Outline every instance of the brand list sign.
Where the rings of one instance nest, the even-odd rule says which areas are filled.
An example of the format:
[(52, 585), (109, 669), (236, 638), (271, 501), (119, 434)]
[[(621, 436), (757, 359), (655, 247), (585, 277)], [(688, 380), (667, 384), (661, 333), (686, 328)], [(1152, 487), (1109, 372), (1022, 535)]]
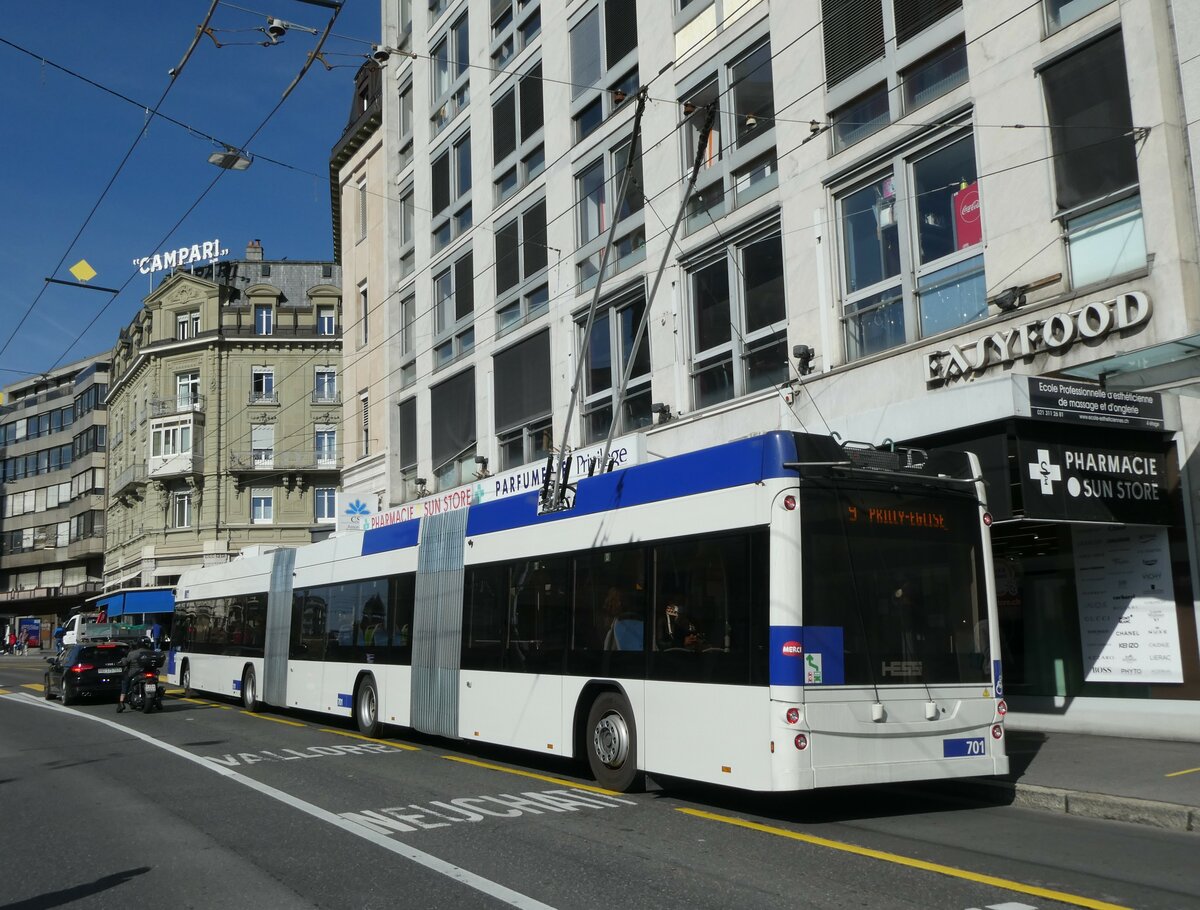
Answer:
[(1182, 683), (1183, 679), (1178, 630), (1166, 528), (1074, 528), (1073, 535), (1076, 584), (1083, 665), (1088, 681), (1155, 683)]
[(1165, 458), (1160, 452), (1067, 443), (1035, 441), (1022, 438), (1017, 442), (1025, 518), (1143, 524), (1170, 524)]

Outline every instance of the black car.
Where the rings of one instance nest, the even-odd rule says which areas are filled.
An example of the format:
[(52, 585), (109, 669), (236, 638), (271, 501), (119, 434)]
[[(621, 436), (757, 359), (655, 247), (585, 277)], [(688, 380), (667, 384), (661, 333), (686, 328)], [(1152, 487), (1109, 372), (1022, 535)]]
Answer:
[(114, 700), (119, 696), (122, 671), (120, 661), (129, 652), (131, 645), (125, 642), (105, 642), (73, 645), (54, 657), (46, 658), (49, 665), (45, 674), (45, 699), (51, 699), (59, 695), (65, 705), (73, 704), (81, 698), (101, 698), (110, 696)]

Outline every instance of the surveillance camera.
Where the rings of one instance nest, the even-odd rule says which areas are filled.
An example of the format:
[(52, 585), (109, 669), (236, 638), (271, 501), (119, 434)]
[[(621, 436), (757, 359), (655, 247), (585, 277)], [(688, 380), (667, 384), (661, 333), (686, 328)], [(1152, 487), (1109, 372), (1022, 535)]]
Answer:
[(371, 59), (381, 66), (387, 63), (391, 55), (389, 50), (383, 46), (375, 45), (372, 50)]

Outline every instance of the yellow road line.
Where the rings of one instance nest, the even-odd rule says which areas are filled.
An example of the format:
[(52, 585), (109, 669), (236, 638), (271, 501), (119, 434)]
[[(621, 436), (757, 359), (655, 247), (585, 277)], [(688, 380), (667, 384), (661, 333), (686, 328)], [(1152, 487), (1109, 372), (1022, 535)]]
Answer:
[(1195, 768), (1187, 769), (1175, 772), (1168, 773), (1164, 776), (1169, 777), (1174, 777), (1183, 775), (1191, 773), (1200, 772), (1200, 767)]
[(507, 767), (458, 756), (450, 755), (442, 755), (445, 759), (482, 768), (535, 779), (610, 796), (621, 796), (619, 792), (587, 784)]
[(225, 710), (232, 710), (231, 706), (209, 702), (193, 698), (182, 698), (179, 700), (183, 701), (201, 706), (208, 707), (217, 708)]
[(44, 684), (34, 683), (27, 683), (25, 684), (21, 684), (21, 687), (38, 691), (44, 691)]
[(305, 727), (309, 725), (300, 722), (278, 718), (243, 710), (242, 714), (264, 720), (286, 725), (298, 727)]
[(330, 728), (320, 728), (320, 732), (328, 733), (362, 740), (374, 743), (382, 744), (407, 751), (420, 751), (420, 747), (414, 746), (400, 742), (369, 737), (361, 734)]
[(6, 695), (13, 694), (8, 691), (9, 690), (1, 689), (0, 689), (0, 695)]
[(678, 808), (677, 811), (696, 817), (720, 822), (836, 850), (978, 883), (1095, 910), (1130, 910), (1123, 906), (1067, 893), (1047, 889), (989, 875), (982, 874), (877, 850), (753, 822), (735, 817), (725, 816), (689, 808)]

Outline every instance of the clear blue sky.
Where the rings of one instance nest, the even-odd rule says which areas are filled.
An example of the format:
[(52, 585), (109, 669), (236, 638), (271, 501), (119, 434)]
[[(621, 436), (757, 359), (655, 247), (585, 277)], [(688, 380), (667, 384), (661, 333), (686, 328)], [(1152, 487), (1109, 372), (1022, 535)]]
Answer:
[[(167, 234), (219, 171), (206, 160), (214, 148), (209, 140), (156, 117), (76, 244), (70, 243), (146, 120), (145, 111), (0, 43), (0, 112), (6, 133), (0, 143), (0, 345), (50, 277), (73, 280), (67, 269), (83, 257), (98, 271), (90, 284), (118, 288), (137, 275), (77, 343), (67, 347), (112, 297), (108, 294), (50, 285), (0, 358), (0, 385), (112, 347), (118, 331), (137, 313), (150, 282), (130, 263), (135, 257), (218, 237), (233, 257), (241, 256), (249, 239), (261, 239), (267, 258), (328, 259), (332, 257), (327, 158), (348, 120), (355, 72), (379, 35), (379, 0), (347, 0), (324, 50), (332, 72), (317, 62), (247, 150), (295, 167), (291, 169), (257, 159), (245, 172), (228, 172), (178, 228)], [(4, 3), (0, 37), (151, 108), (169, 83), (168, 71), (180, 61), (212, 0), (38, 0)], [(277, 46), (233, 45), (265, 40), (266, 15), (321, 31), (332, 13), (296, 0), (232, 0), (219, 6), (211, 22), (221, 49), (204, 36), (164, 102), (161, 112), (232, 145), (241, 145), (276, 104), (318, 38), (293, 30)], [(61, 269), (53, 269), (71, 247)]]

